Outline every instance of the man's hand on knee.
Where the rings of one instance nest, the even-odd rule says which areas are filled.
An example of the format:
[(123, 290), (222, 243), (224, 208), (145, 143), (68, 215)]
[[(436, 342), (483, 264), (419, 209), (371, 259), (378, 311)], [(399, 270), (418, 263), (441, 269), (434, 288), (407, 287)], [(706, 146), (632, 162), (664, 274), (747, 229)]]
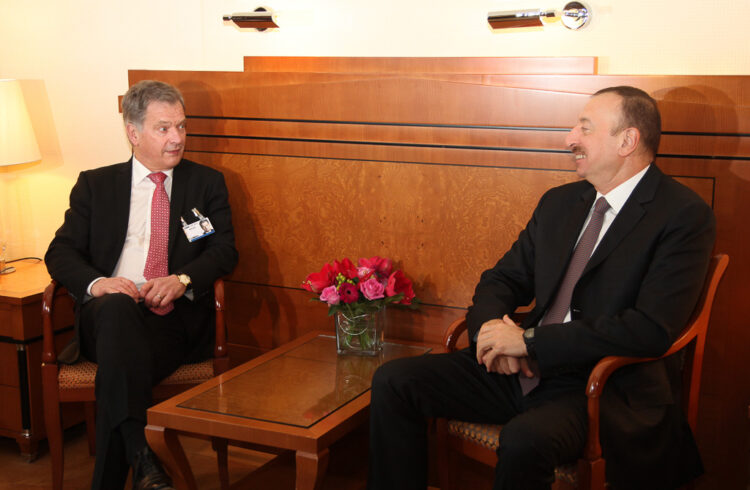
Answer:
[(502, 355), (495, 358), (492, 364), (487, 366), (488, 372), (496, 372), (496, 373), (509, 375), (519, 373), (529, 378), (535, 376), (530, 366), (528, 357), (515, 357)]
[(507, 314), (501, 319), (493, 319), (486, 322), (481, 327), (477, 337), (477, 361), (489, 368), (493, 365), (495, 358), (499, 356), (508, 356), (518, 358), (524, 357), (528, 355), (525, 342), (523, 338), (523, 329), (514, 323)]
[(105, 277), (94, 282), (91, 287), (91, 295), (94, 297), (100, 297), (106, 294), (121, 293), (128, 295), (137, 302), (140, 298), (140, 294), (134, 282), (124, 277), (115, 277), (107, 278)]
[(152, 307), (166, 306), (184, 294), (187, 288), (182, 284), (177, 276), (173, 274), (168, 276), (156, 278), (150, 280), (143, 284), (140, 291), (140, 296), (144, 301), (147, 306)]

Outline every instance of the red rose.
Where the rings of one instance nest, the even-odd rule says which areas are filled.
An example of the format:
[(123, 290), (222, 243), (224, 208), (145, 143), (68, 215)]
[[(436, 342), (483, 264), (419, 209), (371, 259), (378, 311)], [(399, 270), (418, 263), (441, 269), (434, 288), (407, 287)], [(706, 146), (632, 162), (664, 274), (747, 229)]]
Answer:
[(338, 292), (341, 300), (345, 303), (351, 303), (356, 302), (359, 298), (359, 293), (355, 285), (347, 282), (346, 282), (339, 285)]
[(392, 268), (392, 262), (390, 259), (377, 256), (375, 256), (368, 259), (363, 258), (359, 259), (359, 266), (368, 268), (377, 272), (378, 275), (383, 278), (387, 277), (391, 274)]
[(319, 293), (325, 288), (334, 284), (334, 279), (336, 275), (330, 264), (325, 264), (319, 273), (310, 273), (301, 286), (307, 290), (312, 292)]
[(399, 304), (410, 305), (415, 296), (411, 281), (404, 276), (402, 272), (399, 270), (390, 275), (386, 289), (387, 296), (394, 296), (402, 293), (404, 294), (403, 298), (395, 303)]
[(333, 277), (335, 277), (339, 274), (342, 274), (345, 278), (349, 279), (353, 279), (357, 277), (357, 269), (351, 261), (350, 259), (346, 258), (341, 261), (334, 261), (333, 268), (334, 273)]

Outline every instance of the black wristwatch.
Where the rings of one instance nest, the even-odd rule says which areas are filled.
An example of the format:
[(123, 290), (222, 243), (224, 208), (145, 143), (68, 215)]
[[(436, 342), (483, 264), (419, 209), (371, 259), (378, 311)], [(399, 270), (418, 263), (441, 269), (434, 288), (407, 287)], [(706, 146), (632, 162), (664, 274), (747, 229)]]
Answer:
[(535, 330), (533, 327), (525, 330), (523, 334), (524, 341), (526, 345), (527, 354), (530, 359), (536, 359), (535, 338)]

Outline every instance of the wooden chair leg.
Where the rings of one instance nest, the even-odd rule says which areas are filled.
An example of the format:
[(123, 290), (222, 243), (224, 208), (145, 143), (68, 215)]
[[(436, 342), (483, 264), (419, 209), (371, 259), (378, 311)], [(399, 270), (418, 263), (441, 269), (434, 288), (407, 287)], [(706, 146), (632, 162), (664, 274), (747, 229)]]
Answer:
[(589, 490), (605, 490), (606, 485), (605, 468), (605, 461), (602, 457), (592, 461), (581, 458), (578, 462), (578, 488)]
[(95, 456), (96, 446), (96, 425), (95, 420), (96, 406), (95, 402), (84, 402), (85, 421), (87, 434), (89, 453), (91, 456)]
[(43, 366), (42, 375), (45, 381), (42, 385), (53, 389), (47, 389), (43, 392), (44, 402), (44, 415), (47, 438), (49, 447), (52, 475), (52, 486), (53, 490), (61, 490), (63, 481), (64, 461), (62, 424), (60, 413), (60, 405), (57, 384), (57, 367), (55, 364), (54, 368), (51, 366)]
[(212, 446), (217, 455), (218, 470), (221, 490), (229, 490), (228, 458), (228, 440), (221, 438), (212, 438)]
[(452, 461), (450, 448), (449, 446), (447, 420), (442, 418), (436, 420), (437, 451), (438, 475), (440, 490), (452, 490), (454, 487), (454, 483), (452, 480), (452, 476), (454, 469), (451, 465)]

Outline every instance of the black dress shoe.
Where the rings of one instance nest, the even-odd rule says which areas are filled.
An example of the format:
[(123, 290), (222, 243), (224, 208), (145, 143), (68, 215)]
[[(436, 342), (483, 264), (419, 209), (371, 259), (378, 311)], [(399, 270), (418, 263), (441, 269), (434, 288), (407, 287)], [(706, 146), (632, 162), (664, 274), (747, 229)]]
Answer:
[(172, 482), (168, 475), (165, 473), (156, 456), (148, 446), (146, 446), (136, 454), (135, 463), (133, 469), (133, 490), (173, 490)]

